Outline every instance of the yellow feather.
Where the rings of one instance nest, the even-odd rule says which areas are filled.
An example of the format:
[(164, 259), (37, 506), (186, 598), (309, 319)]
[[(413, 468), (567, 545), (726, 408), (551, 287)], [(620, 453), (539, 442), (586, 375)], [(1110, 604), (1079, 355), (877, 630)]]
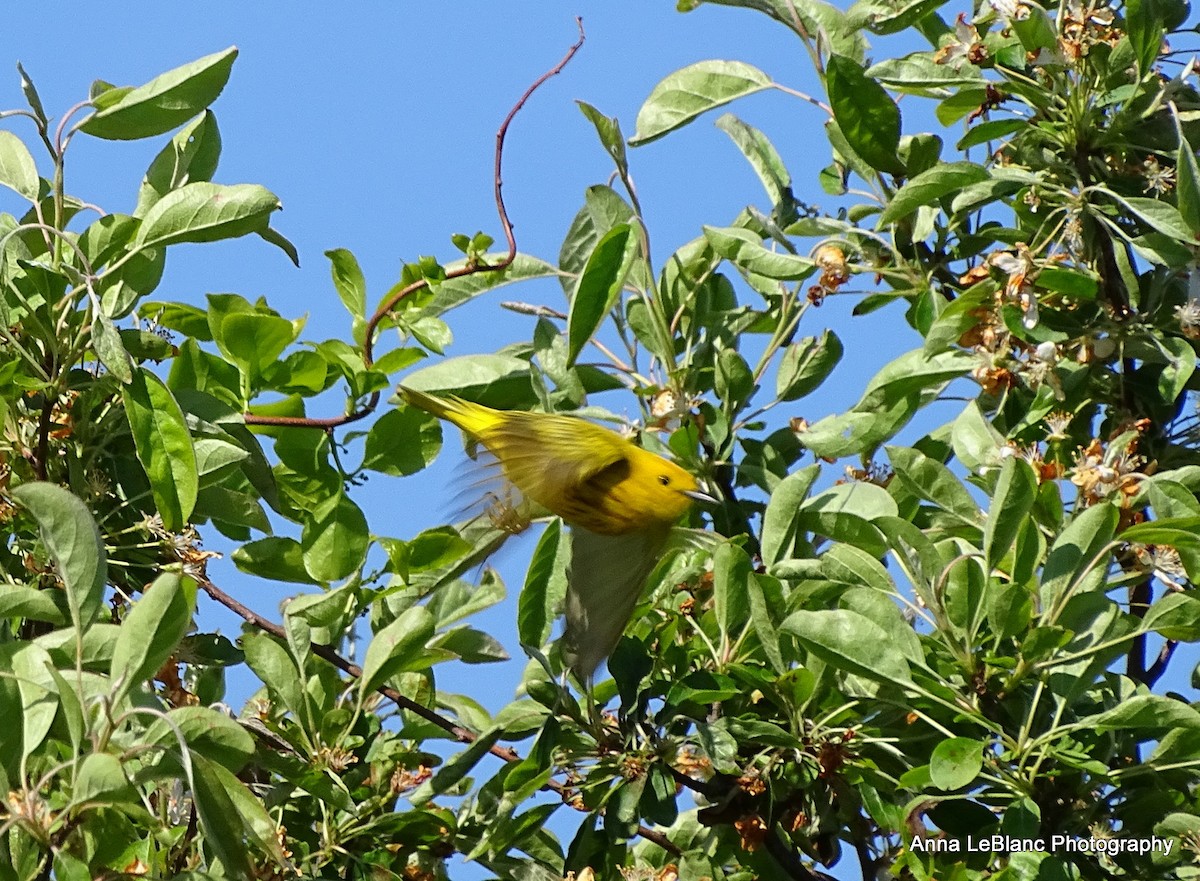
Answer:
[(674, 463), (641, 448), (612, 431), (575, 416), (514, 411), (501, 411), (452, 397), (441, 398), (401, 386), (400, 393), (408, 403), (458, 426), (485, 446), (499, 462), (507, 479), (525, 496), (570, 523), (602, 535), (619, 535), (673, 524), (688, 509), (699, 487), (694, 477)]
[(653, 568), (673, 524), (686, 512), (700, 488), (695, 478), (679, 466), (641, 448), (612, 431), (575, 416), (498, 410), (453, 397), (443, 398), (401, 386), (400, 393), (406, 402), (452, 423), (480, 442), (499, 462), (505, 477), (524, 497), (555, 514), (573, 528), (573, 562), (568, 580), (564, 657), (579, 678), (587, 678), (615, 646), (631, 614), (647, 575)]

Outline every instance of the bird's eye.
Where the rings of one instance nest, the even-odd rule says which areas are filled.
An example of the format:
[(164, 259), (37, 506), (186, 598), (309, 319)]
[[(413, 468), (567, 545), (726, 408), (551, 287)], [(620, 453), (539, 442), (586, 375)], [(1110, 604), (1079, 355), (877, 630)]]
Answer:
[(666, 475), (659, 475), (658, 480), (661, 485), (666, 486), (670, 484), (670, 477)]

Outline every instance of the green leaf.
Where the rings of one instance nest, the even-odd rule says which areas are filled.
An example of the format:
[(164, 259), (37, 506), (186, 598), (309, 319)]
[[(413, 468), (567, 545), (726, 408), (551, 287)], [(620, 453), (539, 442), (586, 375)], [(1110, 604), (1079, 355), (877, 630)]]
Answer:
[(819, 465), (811, 465), (788, 475), (773, 491), (764, 514), (761, 545), (763, 561), (768, 568), (791, 555), (796, 537), (797, 517), (801, 506), (820, 472)]
[(1132, 46), (1137, 60), (1137, 69), (1141, 78), (1145, 78), (1151, 70), (1161, 50), (1164, 38), (1163, 23), (1157, 0), (1126, 0), (1124, 9), (1127, 35)]
[(1180, 141), (1176, 156), (1176, 200), (1179, 211), (1184, 221), (1193, 232), (1200, 234), (1200, 165), (1195, 152), (1177, 120), (1178, 133)]
[(258, 312), (233, 312), (221, 319), (221, 330), (217, 337), (217, 343), (224, 355), (251, 378), (258, 379), (295, 339), (298, 328), (286, 318)]
[(708, 60), (696, 63), (672, 73), (658, 83), (640, 109), (635, 123), (636, 133), (630, 140), (630, 145), (639, 146), (645, 144), (689, 123), (707, 111), (771, 86), (771, 79), (760, 70), (747, 64), (734, 61)]
[(640, 247), (639, 238), (631, 224), (618, 224), (597, 242), (584, 267), (572, 296), (568, 321), (568, 366), (572, 366), (583, 348), (619, 299), (624, 281)]
[[(511, 264), (502, 271), (481, 271), (441, 282), (429, 303), (423, 307), (424, 314), (435, 316), (467, 303), (476, 297), (502, 286), (532, 279), (558, 276), (558, 272), (552, 265), (529, 255), (518, 253)], [(508, 255), (488, 254), (483, 257), (480, 265), (498, 265)], [(465, 268), (465, 260), (444, 265), (447, 273)]]
[(295, 245), (278, 231), (272, 228), (268, 228), (256, 230), (256, 234), (264, 241), (275, 246), (285, 253), (285, 254), (296, 268), (300, 267), (299, 253)]
[[(749, 8), (766, 15), (783, 25), (805, 40), (819, 39), (823, 46), (827, 45), (836, 52), (856, 58), (861, 58), (867, 47), (862, 31), (862, 26), (851, 21), (847, 13), (822, 0), (705, 0), (705, 2), (727, 6)], [(679, 0), (682, 9), (687, 9), (683, 4), (692, 0)]]
[(330, 259), (333, 283), (340, 299), (351, 316), (365, 319), (366, 299), (366, 282), (358, 262), (353, 253), (346, 249), (340, 248), (325, 251), (325, 256)]
[(100, 608), (107, 579), (107, 563), (103, 541), (94, 519), (84, 502), (63, 488), (49, 483), (33, 482), (20, 485), (11, 491), (12, 497), (30, 512), (38, 524), (42, 541), (65, 587), (73, 624), (81, 634), (95, 618)]
[(144, 368), (138, 368), (128, 385), (122, 387), (122, 398), (133, 436), (137, 455), (150, 481), (153, 497), (165, 529), (172, 532), (180, 532), (191, 516), (198, 494), (198, 474), (192, 441), (182, 411), (167, 386), (154, 374)]
[(510, 656), (498, 640), (486, 633), (467, 626), (461, 626), (450, 630), (430, 642), (430, 647), (450, 651), (466, 664), (494, 663), (510, 660)]
[(905, 183), (892, 197), (880, 215), (876, 227), (883, 228), (906, 217), (923, 205), (931, 205), (943, 197), (956, 193), (968, 186), (987, 180), (990, 176), (987, 169), (974, 163), (964, 161), (952, 163), (941, 163), (917, 175)]
[(899, 108), (878, 81), (868, 76), (861, 65), (853, 59), (834, 54), (828, 60), (826, 70), (826, 85), (834, 119), (855, 153), (877, 171), (903, 175), (904, 167), (897, 155), (901, 132), (901, 118)]
[[(831, 547), (819, 557), (819, 569), (821, 574), (831, 581), (854, 587), (862, 587), (880, 595), (886, 597), (896, 593), (896, 586), (882, 563), (865, 551), (847, 544), (839, 544)], [(906, 622), (905, 626), (911, 633), (912, 627)], [(867, 615), (874, 618), (879, 616)]]
[(171, 139), (150, 164), (140, 187), (134, 217), (144, 217), (147, 211), (166, 194), (189, 183), (211, 181), (217, 167), (221, 149), (221, 138), (215, 116), (211, 111), (205, 110)]
[(855, 3), (847, 14), (850, 20), (856, 24), (862, 23), (874, 33), (882, 35), (897, 33), (912, 26), (943, 5), (948, 0), (900, 0), (900, 2), (881, 3), (865, 2)]
[(435, 459), (442, 446), (442, 428), (438, 419), (414, 407), (402, 406), (385, 413), (371, 427), (367, 435), (362, 467), (394, 476), (406, 476), (423, 470)]
[(339, 492), (318, 505), (302, 532), (303, 561), (307, 572), (320, 582), (332, 582), (350, 575), (364, 562), (369, 539), (367, 521), (359, 506), (343, 493)]
[(144, 85), (122, 93), (115, 103), (104, 102), (105, 106), (85, 121), (81, 127), (83, 131), (96, 137), (112, 140), (129, 140), (155, 136), (167, 132), (206, 109), (221, 93), (229, 77), (232, 65), (238, 53), (236, 48), (232, 48), (207, 56), (162, 74)]
[(728, 348), (720, 351), (717, 356), (715, 366), (715, 392), (727, 413), (736, 414), (745, 406), (756, 388), (751, 368), (739, 352), (734, 349)]
[(419, 787), (409, 798), (415, 804), (432, 795), (446, 792), (460, 782), (490, 750), (500, 738), (503, 733), (503, 728), (496, 726), (479, 735), (465, 750), (449, 759), (428, 782)]
[(133, 788), (125, 774), (120, 759), (110, 753), (93, 753), (85, 756), (78, 769), (72, 793), (72, 800), (76, 805), (88, 802), (130, 801), (137, 798)]
[(472, 546), (453, 526), (442, 526), (423, 531), (407, 544), (405, 550), (405, 558), (407, 570), (412, 572), (435, 571), (443, 568), (461, 559), (472, 550)]
[(940, 96), (942, 87), (953, 87), (956, 91), (938, 104), (935, 112), (939, 122), (948, 127), (984, 103), (986, 96), (984, 88), (986, 82), (978, 68), (968, 64), (957, 70), (950, 65), (937, 64), (929, 52), (925, 51), (894, 58), (886, 58), (868, 68), (867, 75), (898, 91), (926, 96)]
[(1004, 439), (988, 421), (975, 401), (971, 401), (955, 419), (951, 429), (951, 443), (956, 457), (972, 472), (978, 473), (997, 464), (1000, 449), (1004, 444)]
[(836, 486), (807, 500), (802, 506), (798, 521), (800, 529), (863, 549), (875, 557), (881, 557), (886, 551), (887, 544), (884, 536), (872, 521), (878, 517), (896, 516), (896, 504), (884, 489), (871, 484), (857, 483)]
[(1171, 592), (1150, 606), (1142, 622), (1144, 628), (1157, 632), (1166, 639), (1184, 642), (1193, 642), (1200, 641), (1200, 600), (1188, 593)]
[(45, 668), (54, 682), (60, 708), (61, 717), (66, 727), (70, 744), (74, 750), (80, 750), (86, 735), (86, 727), (85, 714), (80, 693), (83, 687), (79, 677), (74, 677), (74, 684), (68, 682), (62, 674), (52, 665)]
[[(57, 685), (50, 671), (53, 667), (53, 660), (45, 648), (35, 643), (24, 643), (11, 654), (11, 664), (4, 665), (16, 681), (20, 702), (19, 715), (13, 705), (6, 707), (7, 724), (20, 728), (22, 745), (21, 758), (26, 758), (41, 746), (53, 724), (60, 702), (56, 693)], [(5, 762), (12, 762), (12, 754), (5, 754)]]
[(1056, 292), (1075, 299), (1094, 300), (1099, 290), (1099, 283), (1097, 277), (1080, 271), (1059, 266), (1049, 266), (1041, 269), (1037, 274), (1036, 283), (1039, 288)]
[(747, 594), (748, 590), (747, 582), (753, 577), (751, 561), (744, 550), (731, 542), (723, 541), (716, 549), (713, 555), (713, 603), (717, 626), (723, 642), (736, 640), (748, 616)]
[(207, 182), (193, 182), (169, 192), (148, 209), (134, 240), (142, 248), (186, 242), (209, 242), (237, 237), (267, 230), (271, 213), (282, 208), (278, 198), (268, 190), (256, 184), (223, 185)]
[(307, 699), (303, 687), (303, 680), (292, 656), (275, 638), (263, 632), (255, 632), (244, 634), (241, 641), (247, 665), (266, 687), (273, 702), (281, 704), (303, 723), (309, 716)]
[(1053, 20), (1044, 8), (1036, 2), (1023, 3), (1017, 14), (1008, 20), (1026, 52), (1036, 55), (1043, 49), (1051, 50), (1057, 48), (1057, 31)]
[(765, 134), (758, 129), (727, 113), (717, 119), (716, 126), (727, 134), (749, 162), (764, 187), (773, 205), (782, 205), (792, 198), (790, 175), (779, 154)]
[(197, 518), (206, 517), (216, 522), (234, 526), (250, 528), (265, 533), (271, 532), (271, 526), (261, 502), (256, 494), (235, 490), (223, 485), (214, 484), (202, 487), (198, 494), (194, 514)]
[(935, 747), (931, 756), (930, 767), (931, 780), (934, 786), (945, 791), (951, 791), (967, 786), (975, 780), (982, 769), (984, 744), (979, 741), (962, 737), (954, 737), (943, 741)]
[(1000, 119), (981, 123), (973, 127), (956, 143), (956, 149), (963, 151), (972, 147), (1005, 137), (1028, 128), (1029, 124), (1028, 120), (1022, 119)]
[(1122, 541), (1155, 544), (1181, 545), (1188, 548), (1200, 546), (1200, 517), (1191, 516), (1177, 517), (1160, 517), (1159, 519), (1132, 525), (1122, 532)]
[(149, 301), (141, 304), (138, 308), (138, 315), (155, 325), (175, 331), (187, 337), (191, 337), (199, 341), (213, 341), (206, 311), (189, 304), (170, 302)]
[(1026, 523), (1036, 500), (1037, 478), (1029, 464), (1014, 455), (1003, 460), (984, 531), (984, 552), (989, 569), (993, 569), (1012, 547)]
[(256, 742), (243, 726), (228, 715), (210, 707), (185, 706), (170, 710), (164, 718), (156, 719), (148, 725), (143, 736), (143, 743), (160, 745), (173, 752), (177, 746), (175, 730), (182, 734), (189, 748), (236, 774), (254, 757)]
[(150, 248), (137, 251), (120, 267), (101, 276), (97, 289), (101, 292), (102, 311), (111, 318), (116, 319), (123, 317), (130, 312), (141, 298), (153, 292), (161, 280), (165, 266), (165, 250), (161, 248)]
[(792, 344), (784, 352), (776, 378), (776, 395), (779, 400), (790, 401), (804, 397), (822, 384), (841, 360), (844, 351), (841, 341), (832, 330), (825, 330), (820, 338), (806, 337)]
[(918, 498), (929, 501), (971, 525), (977, 525), (979, 521), (979, 509), (967, 490), (953, 473), (944, 464), (926, 456), (911, 447), (888, 446), (886, 450), (896, 475), (907, 490)]
[(576, 102), (584, 116), (592, 123), (603, 146), (612, 158), (620, 174), (624, 177), (628, 172), (628, 164), (624, 140), (617, 117), (607, 117), (596, 108), (584, 101)]
[(778, 635), (777, 618), (781, 613), (783, 590), (780, 581), (772, 576), (750, 573), (746, 583), (750, 612), (750, 618), (764, 653), (772, 667), (778, 674), (784, 675), (788, 673), (790, 666), (783, 656)]
[(133, 374), (133, 362), (122, 341), (122, 337), (109, 317), (100, 310), (94, 310), (92, 326), (92, 348), (100, 362), (123, 384), (131, 383)]
[[(839, 608), (855, 612), (872, 621), (886, 631), (889, 639), (901, 652), (912, 666), (926, 666), (921, 642), (912, 623), (905, 618), (905, 614), (895, 600), (895, 585), (885, 576), (887, 571), (883, 569), (886, 585), (883, 590), (866, 586), (866, 582), (842, 581), (852, 586), (841, 595), (838, 604)], [(822, 571), (832, 575), (836, 572), (840, 579), (853, 578), (848, 569), (838, 565), (845, 561), (865, 567), (869, 563), (878, 567), (873, 570), (877, 575), (882, 566), (878, 561), (861, 551), (848, 545), (838, 545), (821, 557)], [(847, 551), (861, 555), (856, 558)]]
[(51, 594), (45, 591), (19, 585), (0, 586), (0, 618), (25, 618), (60, 625), (67, 619)]
[(40, 181), (34, 160), (28, 149), (18, 136), (7, 130), (0, 130), (0, 185), (8, 188), (32, 202), (36, 202), (39, 193)]
[(1167, 202), (1156, 199), (1144, 197), (1123, 196), (1101, 187), (1100, 191), (1122, 205), (1144, 222), (1154, 231), (1168, 238), (1190, 245), (1196, 245), (1192, 229), (1176, 207)]
[(16, 65), (19, 76), (22, 91), (30, 108), (39, 121), (44, 122), (48, 121), (41, 99), (31, 79), (19, 61)]
[(885, 630), (864, 616), (849, 610), (834, 610), (812, 611), (802, 610), (792, 613), (783, 623), (780, 630), (794, 635), (804, 648), (836, 669), (890, 685), (902, 685), (912, 682), (908, 664), (902, 652), (889, 638)]
[(802, 510), (805, 514), (820, 512), (840, 512), (849, 513), (867, 520), (872, 520), (882, 517), (894, 517), (898, 515), (898, 509), (895, 501), (888, 491), (877, 485), (865, 482), (840, 483), (817, 494), (803, 503)]
[(242, 813), (225, 786), (243, 786), (235, 777), (219, 765), (193, 752), (191, 759), (193, 777), (192, 798), (202, 836), (221, 863), (225, 873), (234, 877), (249, 878), (253, 876), (246, 847), (246, 832)]
[(1158, 378), (1157, 387), (1164, 400), (1168, 402), (1174, 402), (1185, 393), (1189, 382), (1196, 368), (1197, 358), (1195, 350), (1187, 339), (1163, 335), (1156, 335), (1155, 342), (1160, 350), (1166, 355), (1168, 362)]
[[(1107, 568), (1108, 553), (1100, 557), (1100, 550), (1112, 540), (1119, 520), (1119, 511), (1113, 504), (1098, 503), (1075, 515), (1058, 536), (1049, 550), (1043, 570), (1041, 592), (1043, 610), (1053, 609), (1060, 601), (1063, 593), (1074, 583), (1081, 579), (1094, 565), (1101, 571)], [(1129, 537), (1127, 541), (1135, 541), (1136, 537)]]
[(360, 695), (364, 698), (393, 675), (402, 672), (421, 669), (429, 664), (425, 654), (426, 643), (434, 636), (435, 624), (432, 616), (424, 606), (413, 606), (406, 610), (397, 618), (373, 636), (365, 654), (362, 673), (359, 683)]
[(568, 565), (570, 557), (569, 544), (563, 532), (562, 521), (555, 517), (542, 534), (529, 564), (524, 585), (519, 596), (517, 618), (518, 635), (521, 645), (540, 649), (549, 638), (554, 620), (566, 594)]
[(169, 572), (161, 574), (134, 604), (122, 622), (111, 661), (111, 676), (118, 685), (115, 692), (120, 698), (155, 674), (175, 650), (190, 626), (196, 593), (196, 583)]
[(493, 354), (489, 355), (472, 355), (446, 359), (412, 373), (403, 378), (403, 384), (411, 388), (436, 394), (449, 393), (499, 409), (514, 409), (531, 406), (537, 402), (530, 376), (530, 365), (528, 361), (509, 355)]
[(1200, 712), (1180, 700), (1154, 694), (1138, 694), (1123, 700), (1115, 707), (1099, 714), (1083, 717), (1078, 724), (1081, 729), (1100, 732), (1127, 729), (1183, 729), (1194, 730), (1200, 728)]
[(79, 238), (78, 244), (94, 271), (107, 263), (114, 257), (122, 252), (135, 233), (138, 227), (138, 220), (132, 216), (121, 214), (108, 214), (99, 218), (85, 229)]
[(705, 226), (703, 230), (705, 238), (717, 253), (745, 272), (780, 280), (802, 280), (812, 275), (816, 269), (816, 264), (811, 259), (792, 254), (772, 251), (763, 246), (758, 235), (750, 230), (738, 227), (721, 228)]

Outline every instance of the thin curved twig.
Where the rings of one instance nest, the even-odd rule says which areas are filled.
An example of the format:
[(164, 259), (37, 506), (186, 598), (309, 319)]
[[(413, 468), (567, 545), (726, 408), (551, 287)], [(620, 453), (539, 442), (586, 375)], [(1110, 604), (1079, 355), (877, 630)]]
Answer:
[[(445, 281), (484, 272), (493, 272), (505, 270), (515, 261), (517, 248), (513, 227), (503, 199), (502, 188), (502, 164), (504, 144), (510, 124), (536, 90), (549, 79), (561, 72), (583, 45), (585, 36), (581, 18), (577, 17), (576, 22), (579, 32), (579, 38), (556, 65), (544, 73), (528, 87), (507, 114), (497, 132), (494, 160), (494, 196), (500, 221), (508, 247), (507, 255), (498, 262), (489, 264), (468, 262), (464, 267), (446, 272)], [(244, 414), (245, 422), (250, 425), (318, 428), (328, 433), (336, 428), (362, 419), (374, 412), (381, 398), (381, 391), (374, 391), (362, 406), (343, 416), (320, 418), (277, 416), (265, 416), (248, 413)], [(363, 363), (368, 370), (373, 364), (373, 346), (378, 325), (401, 300), (428, 286), (427, 279), (420, 279), (408, 285), (382, 303), (368, 322), (365, 330), (363, 348)]]

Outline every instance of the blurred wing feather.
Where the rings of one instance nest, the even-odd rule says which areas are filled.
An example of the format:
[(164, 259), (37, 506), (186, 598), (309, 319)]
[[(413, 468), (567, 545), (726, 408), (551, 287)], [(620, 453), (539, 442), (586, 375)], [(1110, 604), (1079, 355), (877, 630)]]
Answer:
[(581, 419), (572, 417), (523, 414), (515, 414), (489, 429), (481, 438), (502, 463), (508, 478), (530, 497), (544, 501), (572, 493), (592, 478), (625, 458), (624, 441), (615, 434)]
[(630, 619), (648, 575), (657, 563), (670, 530), (647, 530), (621, 535), (600, 535), (575, 526), (572, 530), (572, 556), (566, 596), (566, 626), (562, 641), (562, 652), (565, 661), (581, 680), (591, 676), (600, 663), (611, 654)]

